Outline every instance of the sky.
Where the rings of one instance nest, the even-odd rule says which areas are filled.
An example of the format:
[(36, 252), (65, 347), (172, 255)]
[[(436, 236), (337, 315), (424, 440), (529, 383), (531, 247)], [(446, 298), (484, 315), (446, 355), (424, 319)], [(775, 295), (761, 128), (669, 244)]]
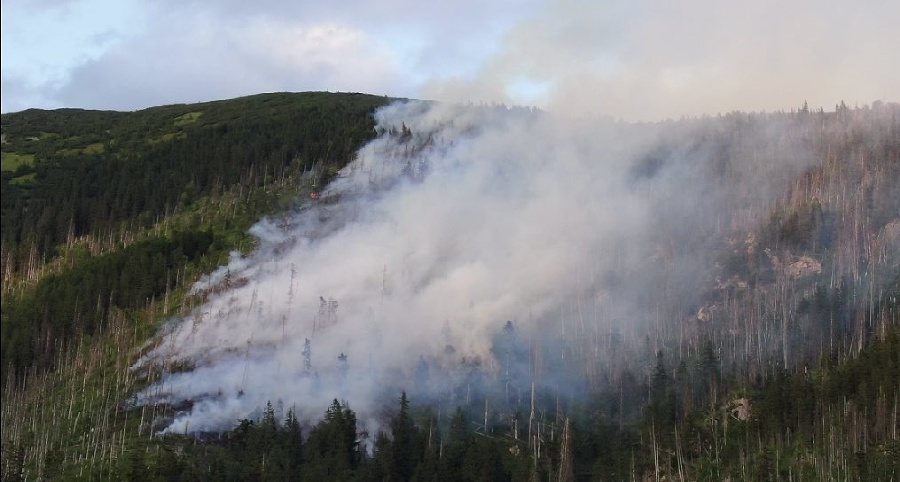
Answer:
[(724, 2), (720, 0), (659, 1), (653, 0), (515, 0), (438, 2), (338, 0), (329, 2), (297, 0), (2, 0), (2, 113), (36, 107), (135, 110), (162, 104), (199, 102), (276, 91), (348, 91), (443, 101), (528, 105), (579, 115), (600, 115), (629, 120), (649, 120), (734, 111), (788, 110), (804, 103), (829, 110), (842, 100), (851, 106), (900, 99), (900, 66), (894, 49), (900, 44), (900, 3), (895, 0)]

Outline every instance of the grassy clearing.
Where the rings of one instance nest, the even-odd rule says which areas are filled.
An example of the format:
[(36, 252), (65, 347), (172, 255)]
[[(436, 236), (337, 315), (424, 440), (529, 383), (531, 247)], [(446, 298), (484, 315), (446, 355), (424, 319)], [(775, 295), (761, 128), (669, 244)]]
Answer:
[(2, 152), (2, 161), (0, 161), (0, 168), (3, 171), (15, 171), (20, 165), (34, 165), (35, 156), (32, 154), (22, 154), (11, 152)]
[(87, 154), (97, 154), (101, 153), (105, 151), (105, 145), (102, 143), (93, 143), (82, 149), (82, 153)]
[(194, 123), (203, 115), (203, 111), (195, 111), (186, 113), (175, 118), (174, 124), (176, 127), (180, 127)]
[(146, 142), (148, 145), (152, 145), (161, 143), (168, 142), (178, 139), (182, 139), (187, 136), (183, 133), (167, 133), (157, 137), (147, 139)]
[(70, 148), (58, 150), (57, 154), (65, 156), (81, 155), (83, 154), (88, 155), (99, 154), (105, 152), (106, 148), (104, 143), (93, 143), (83, 148)]
[(14, 178), (10, 180), (10, 184), (21, 185), (28, 184), (36, 180), (36, 173), (30, 173), (25, 175)]

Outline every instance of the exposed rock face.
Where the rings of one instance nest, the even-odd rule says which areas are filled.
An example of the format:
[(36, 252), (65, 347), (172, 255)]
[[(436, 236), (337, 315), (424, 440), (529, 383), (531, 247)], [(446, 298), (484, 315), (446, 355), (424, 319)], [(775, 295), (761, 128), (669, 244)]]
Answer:
[(896, 249), (900, 247), (900, 218), (898, 218), (885, 225), (880, 236), (882, 242), (885, 246)]
[(785, 272), (788, 277), (795, 278), (799, 278), (813, 274), (817, 274), (821, 273), (822, 269), (821, 263), (817, 260), (808, 256), (801, 256), (795, 261), (789, 264), (785, 268)]
[(738, 420), (743, 421), (749, 420), (751, 412), (751, 408), (750, 401), (746, 398), (740, 398), (731, 401), (728, 406), (730, 416)]
[(717, 306), (712, 304), (703, 306), (699, 309), (696, 315), (696, 319), (702, 322), (708, 322), (712, 320), (714, 312), (717, 311)]

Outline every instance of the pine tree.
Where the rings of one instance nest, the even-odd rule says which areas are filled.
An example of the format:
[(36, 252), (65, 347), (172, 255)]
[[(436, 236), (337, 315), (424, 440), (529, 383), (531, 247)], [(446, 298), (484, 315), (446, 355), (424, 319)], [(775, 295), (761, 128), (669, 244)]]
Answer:
[(414, 426), (410, 416), (409, 401), (405, 391), (403, 391), (399, 400), (399, 411), (392, 421), (392, 428), (393, 442), (391, 446), (392, 458), (392, 472), (394, 480), (402, 482), (407, 481), (412, 477), (417, 459), (416, 454), (414, 454)]
[(287, 413), (282, 432), (282, 445), (286, 453), (287, 460), (286, 467), (290, 480), (302, 480), (301, 471), (304, 462), (303, 451), (303, 442), (302, 429), (292, 407)]

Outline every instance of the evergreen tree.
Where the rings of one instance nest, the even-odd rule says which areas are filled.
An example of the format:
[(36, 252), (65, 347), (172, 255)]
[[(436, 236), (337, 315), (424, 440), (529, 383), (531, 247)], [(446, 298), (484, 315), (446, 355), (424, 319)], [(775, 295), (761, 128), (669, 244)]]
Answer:
[(417, 433), (410, 414), (409, 401), (404, 390), (399, 400), (399, 411), (393, 419), (391, 424), (393, 440), (391, 445), (392, 463), (392, 474), (395, 481), (405, 482), (411, 479), (418, 460), (414, 444)]

